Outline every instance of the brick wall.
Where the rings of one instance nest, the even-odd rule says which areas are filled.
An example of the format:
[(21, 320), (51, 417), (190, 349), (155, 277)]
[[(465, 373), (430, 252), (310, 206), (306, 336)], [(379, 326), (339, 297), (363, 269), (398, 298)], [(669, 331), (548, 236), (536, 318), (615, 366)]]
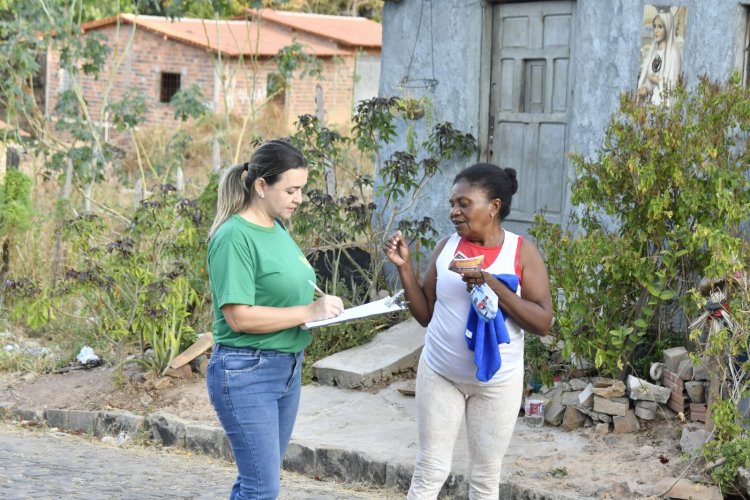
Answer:
[[(103, 107), (106, 102), (118, 102), (128, 89), (137, 88), (141, 90), (147, 104), (146, 123), (174, 124), (174, 108), (168, 103), (160, 102), (161, 73), (179, 73), (182, 89), (197, 83), (208, 104), (218, 112), (228, 111), (241, 115), (249, 112), (253, 101), (257, 107), (265, 100), (268, 75), (277, 68), (272, 58), (261, 58), (255, 65), (248, 59), (222, 57), (221, 73), (217, 73), (217, 59), (211, 52), (203, 48), (167, 39), (161, 35), (139, 28), (133, 34), (131, 25), (122, 25), (118, 31), (115, 25), (96, 30), (113, 49), (103, 73), (97, 79), (79, 73), (78, 79), (92, 119), (104, 120)], [(285, 96), (286, 120), (289, 126), (302, 114), (314, 114), (316, 110), (315, 97), (317, 83), (322, 87), (328, 124), (346, 124), (350, 120), (353, 103), (355, 62), (353, 57), (339, 58), (324, 58), (321, 80), (308, 76), (303, 79), (295, 78)], [(66, 74), (59, 66), (59, 54), (52, 52), (49, 56), (49, 111), (52, 115), (58, 96), (66, 87)], [(123, 55), (132, 34), (131, 48)], [(116, 64), (116, 71), (110, 82), (110, 75)]]
[[(161, 73), (177, 73), (181, 75), (181, 87), (185, 88), (195, 84), (199, 86), (203, 95), (210, 103), (213, 99), (214, 71), (210, 52), (202, 48), (175, 42), (143, 29), (137, 29), (132, 38), (131, 49), (124, 53), (133, 30), (131, 25), (122, 25), (118, 31), (115, 26), (105, 27), (97, 31), (112, 49), (103, 72), (98, 79), (79, 73), (78, 79), (92, 119), (103, 120), (103, 105), (107, 102), (120, 101), (127, 90), (135, 88), (140, 89), (146, 101), (147, 108), (146, 121), (150, 123), (169, 123), (173, 121), (174, 109), (170, 104), (160, 102)], [(66, 75), (59, 65), (59, 54), (51, 53), (49, 64), (49, 109), (52, 114), (59, 93), (65, 89)], [(110, 84), (112, 69), (116, 70)]]
[(267, 96), (267, 83), (270, 74), (276, 71), (276, 65), (272, 58), (260, 58), (254, 65), (250, 60), (243, 58), (236, 58), (223, 61), (223, 74), (224, 90), (220, 93), (221, 97), (218, 110), (223, 112), (225, 110), (238, 115), (243, 115), (251, 112), (254, 105), (256, 109), (263, 104)]
[(303, 79), (295, 78), (286, 99), (287, 118), (290, 123), (295, 122), (300, 114), (316, 114), (316, 86), (321, 85), (327, 124), (347, 124), (351, 118), (354, 95), (354, 79), (355, 61), (353, 57), (324, 58), (322, 73), (320, 79), (307, 76)]

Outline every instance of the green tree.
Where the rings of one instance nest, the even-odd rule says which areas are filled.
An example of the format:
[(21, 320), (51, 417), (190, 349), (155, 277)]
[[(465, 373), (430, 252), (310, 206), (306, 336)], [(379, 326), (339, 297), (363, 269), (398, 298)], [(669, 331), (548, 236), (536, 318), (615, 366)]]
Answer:
[(31, 197), (31, 179), (17, 168), (8, 168), (6, 173), (4, 183), (0, 185), (0, 238), (2, 249), (0, 255), (0, 281), (2, 281), (9, 269), (11, 244), (17, 235), (30, 227), (33, 211)]
[(557, 289), (562, 299), (556, 311), (555, 331), (565, 343), (564, 353), (593, 361), (598, 369), (611, 374), (622, 373), (626, 366), (645, 372), (633, 363), (650, 349), (666, 345), (675, 333), (681, 343), (687, 342), (689, 316), (697, 308), (690, 292), (700, 277), (721, 278), (742, 268), (742, 224), (750, 218), (750, 192), (747, 174), (750, 158), (746, 142), (750, 126), (750, 93), (735, 79), (725, 86), (702, 79), (692, 90), (676, 89), (670, 106), (643, 106), (629, 96), (622, 96), (619, 112), (612, 118), (601, 147), (591, 159), (575, 153), (571, 158), (576, 170), (571, 199), (577, 208), (571, 222), (579, 231), (574, 235), (539, 218), (532, 232), (538, 239), (550, 269), (552, 289)]
[[(360, 303), (373, 299), (378, 291), (388, 288), (381, 273), (383, 264), (381, 245), (386, 235), (398, 226), (412, 242), (419, 242), (424, 249), (434, 247), (436, 234), (429, 216), (416, 221), (406, 215), (421, 198), (422, 190), (448, 160), (470, 156), (476, 149), (475, 137), (455, 129), (450, 123), (435, 124), (427, 138), (413, 150), (397, 151), (388, 159), (380, 159), (381, 146), (395, 140), (397, 98), (375, 98), (358, 103), (350, 135), (343, 135), (323, 125), (317, 118), (310, 115), (301, 116), (293, 140), (303, 150), (310, 164), (308, 198), (300, 207), (299, 216), (295, 218), (294, 227), (310, 251), (334, 249), (334, 260), (354, 269), (356, 278), (362, 288), (354, 291), (353, 302)], [(331, 165), (336, 165), (336, 182), (348, 190), (345, 195), (329, 188), (326, 177)], [(364, 249), (371, 258), (368, 266), (358, 262), (350, 252), (356, 247)], [(372, 171), (366, 167), (380, 164), (377, 188)], [(350, 291), (356, 287), (350, 283), (345, 283)], [(338, 275), (331, 285), (337, 286)]]

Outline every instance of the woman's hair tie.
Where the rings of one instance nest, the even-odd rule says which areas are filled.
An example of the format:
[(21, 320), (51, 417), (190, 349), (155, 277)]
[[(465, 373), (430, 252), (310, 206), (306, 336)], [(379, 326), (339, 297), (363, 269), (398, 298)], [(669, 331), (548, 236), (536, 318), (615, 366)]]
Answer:
[(243, 166), (243, 168), (246, 172), (250, 172), (249, 171), (250, 162), (245, 162)]

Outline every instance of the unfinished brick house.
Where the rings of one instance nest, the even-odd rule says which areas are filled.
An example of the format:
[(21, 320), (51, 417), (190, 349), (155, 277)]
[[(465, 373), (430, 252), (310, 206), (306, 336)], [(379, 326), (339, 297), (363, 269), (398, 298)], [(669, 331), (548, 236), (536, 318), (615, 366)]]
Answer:
[[(139, 89), (145, 97), (147, 106), (146, 124), (174, 123), (174, 109), (169, 100), (179, 89), (197, 85), (209, 106), (218, 113), (246, 114), (262, 105), (269, 96), (267, 88), (277, 69), (274, 57), (280, 50), (297, 42), (305, 52), (319, 58), (322, 64), (322, 76), (318, 77), (293, 78), (287, 83), (286, 90), (273, 99), (282, 104), (287, 124), (292, 124), (300, 114), (316, 113), (316, 95), (322, 95), (326, 119), (329, 124), (347, 124), (356, 101), (377, 95), (380, 63), (381, 25), (369, 19), (282, 12), (263, 9), (241, 20), (168, 19), (160, 17), (125, 14), (88, 23), (82, 26), (85, 35), (97, 32), (112, 49), (104, 74), (95, 79), (82, 74), (78, 76), (91, 116), (106, 120), (103, 108), (107, 103), (119, 101), (128, 90)], [(49, 116), (53, 111), (59, 94), (70, 86), (70, 77), (59, 64), (59, 55), (51, 51), (48, 55), (46, 101), (45, 111)]]

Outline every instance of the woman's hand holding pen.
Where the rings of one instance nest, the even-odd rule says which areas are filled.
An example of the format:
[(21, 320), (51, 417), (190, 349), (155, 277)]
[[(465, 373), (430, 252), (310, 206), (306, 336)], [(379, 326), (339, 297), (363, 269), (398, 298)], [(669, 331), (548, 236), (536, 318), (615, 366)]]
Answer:
[(308, 306), (310, 317), (308, 321), (315, 321), (333, 318), (341, 314), (344, 309), (343, 302), (340, 297), (326, 294), (311, 281), (308, 281), (311, 285), (321, 296)]
[(310, 317), (309, 321), (315, 321), (334, 318), (340, 314), (344, 309), (343, 303), (340, 297), (329, 295), (324, 295), (310, 304)]

